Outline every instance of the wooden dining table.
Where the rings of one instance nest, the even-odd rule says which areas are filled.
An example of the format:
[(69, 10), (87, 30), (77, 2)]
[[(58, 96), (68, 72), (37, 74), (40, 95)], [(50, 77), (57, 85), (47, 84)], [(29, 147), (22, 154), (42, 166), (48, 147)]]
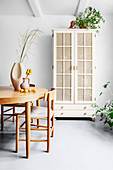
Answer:
[(36, 87), (35, 86), (36, 92), (21, 93), (20, 91), (15, 91), (13, 87), (7, 86), (0, 86), (0, 103), (1, 105), (8, 104), (25, 103), (26, 115), (26, 157), (29, 158), (30, 152), (30, 114), (31, 108), (30, 110), (31, 103), (30, 105), (31, 101), (34, 101), (44, 96), (44, 93), (48, 92), (48, 90), (44, 88)]

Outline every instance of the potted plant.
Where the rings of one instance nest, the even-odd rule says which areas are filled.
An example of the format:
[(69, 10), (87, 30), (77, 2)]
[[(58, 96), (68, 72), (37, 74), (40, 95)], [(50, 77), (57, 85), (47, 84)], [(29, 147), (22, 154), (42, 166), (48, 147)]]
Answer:
[[(110, 126), (110, 130), (112, 130), (113, 124), (113, 100), (109, 100), (101, 107), (100, 107), (95, 103), (91, 106), (94, 108), (96, 108), (96, 113), (91, 116), (95, 117), (99, 112), (100, 117), (100, 121), (104, 121), (104, 125), (107, 124)], [(110, 82), (107, 82), (107, 83), (103, 85), (104, 89), (108, 88), (111, 94), (112, 96), (113, 94), (113, 93), (112, 93), (110, 88), (109, 87)], [(100, 96), (104, 93), (102, 92), (98, 95)]]
[(100, 25), (99, 25), (101, 21), (104, 23), (105, 23), (105, 21), (100, 12), (101, 11), (97, 11), (94, 7), (93, 9), (90, 5), (87, 9), (86, 7), (84, 12), (80, 12), (76, 18), (75, 22), (74, 20), (75, 23), (74, 28), (77, 28), (78, 27), (82, 29), (97, 29), (97, 32), (99, 32), (98, 30), (100, 27)]

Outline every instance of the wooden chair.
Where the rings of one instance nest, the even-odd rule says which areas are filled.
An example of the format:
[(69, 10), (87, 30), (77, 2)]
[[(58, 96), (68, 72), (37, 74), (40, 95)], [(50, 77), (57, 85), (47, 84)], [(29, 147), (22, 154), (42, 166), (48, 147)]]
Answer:
[[(15, 116), (18, 114), (16, 113), (15, 112), (15, 108), (18, 107), (16, 108), (21, 107), (25, 108), (25, 103), (20, 103), (22, 104), (18, 103), (16, 104), (11, 104), (1, 105), (1, 131), (5, 130), (4, 129), (4, 122), (12, 117), (13, 119), (13, 123), (15, 120)], [(12, 111), (10, 110), (13, 110), (13, 113), (9, 114), (6, 114), (6, 112)], [(30, 87), (35, 87), (35, 85), (34, 84), (30, 84)], [(5, 109), (6, 106), (8, 108), (9, 106), (9, 109)], [(11, 85), (10, 85), (11, 87), (13, 86)], [(3, 118), (6, 117), (8, 118)]]
[[(47, 121), (47, 125), (46, 126), (37, 124), (32, 124), (31, 122), (30, 126), (31, 128), (29, 129), (34, 130), (43, 131), (47, 131), (47, 138), (46, 140), (42, 139), (30, 139), (30, 141), (37, 142), (47, 142), (47, 152), (49, 152), (50, 148), (50, 135), (52, 132), (52, 138), (54, 135), (54, 102), (55, 94), (55, 90), (53, 90), (47, 93), (45, 93), (44, 97), (44, 101), (48, 102), (47, 103), (47, 107), (35, 106), (31, 106), (31, 113), (30, 117), (31, 119), (35, 119), (39, 120), (42, 119), (46, 121)], [(16, 152), (20, 151), (19, 150), (19, 141), (26, 141), (26, 139), (19, 139), (19, 129), (24, 129), (26, 128), (22, 126), (24, 126), (26, 122), (22, 123), (22, 124), (19, 128), (19, 118), (24, 118), (25, 120), (25, 113), (24, 111), (21, 115), (17, 115), (16, 118)], [(50, 123), (52, 120), (52, 125), (50, 128)], [(35, 127), (32, 127), (33, 126)]]

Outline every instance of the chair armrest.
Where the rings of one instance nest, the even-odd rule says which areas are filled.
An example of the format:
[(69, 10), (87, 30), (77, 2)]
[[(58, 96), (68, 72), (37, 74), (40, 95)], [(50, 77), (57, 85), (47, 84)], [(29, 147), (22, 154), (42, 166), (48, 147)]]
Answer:
[(29, 84), (30, 87), (35, 87), (35, 84)]
[[(40, 100), (43, 99), (44, 99), (44, 97), (40, 97), (36, 102), (37, 106), (40, 106)], [(51, 91), (55, 90), (55, 88), (51, 88)]]
[(51, 91), (55, 90), (55, 88), (51, 88)]
[(40, 106), (40, 100), (43, 99), (44, 99), (44, 97), (40, 97), (40, 99), (39, 97), (37, 101), (36, 99), (36, 102), (37, 106)]

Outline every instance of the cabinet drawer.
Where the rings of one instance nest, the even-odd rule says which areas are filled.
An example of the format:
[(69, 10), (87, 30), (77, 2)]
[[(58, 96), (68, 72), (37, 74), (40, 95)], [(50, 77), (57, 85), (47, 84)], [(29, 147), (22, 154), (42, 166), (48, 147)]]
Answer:
[(75, 110), (73, 109), (78, 110), (95, 110), (90, 106), (92, 105), (83, 105), (85, 104), (81, 105), (82, 104), (79, 105), (75, 104), (77, 105), (73, 105), (69, 104), (71, 105), (67, 104), (66, 105), (60, 104), (55, 104), (55, 109), (59, 110), (57, 109), (64, 110), (68, 110), (66, 109), (71, 110)]
[(56, 110), (55, 113), (55, 117), (92, 117), (92, 113), (93, 114), (96, 112), (93, 110), (83, 111), (69, 110), (71, 111), (64, 110), (60, 111), (62, 110)]

